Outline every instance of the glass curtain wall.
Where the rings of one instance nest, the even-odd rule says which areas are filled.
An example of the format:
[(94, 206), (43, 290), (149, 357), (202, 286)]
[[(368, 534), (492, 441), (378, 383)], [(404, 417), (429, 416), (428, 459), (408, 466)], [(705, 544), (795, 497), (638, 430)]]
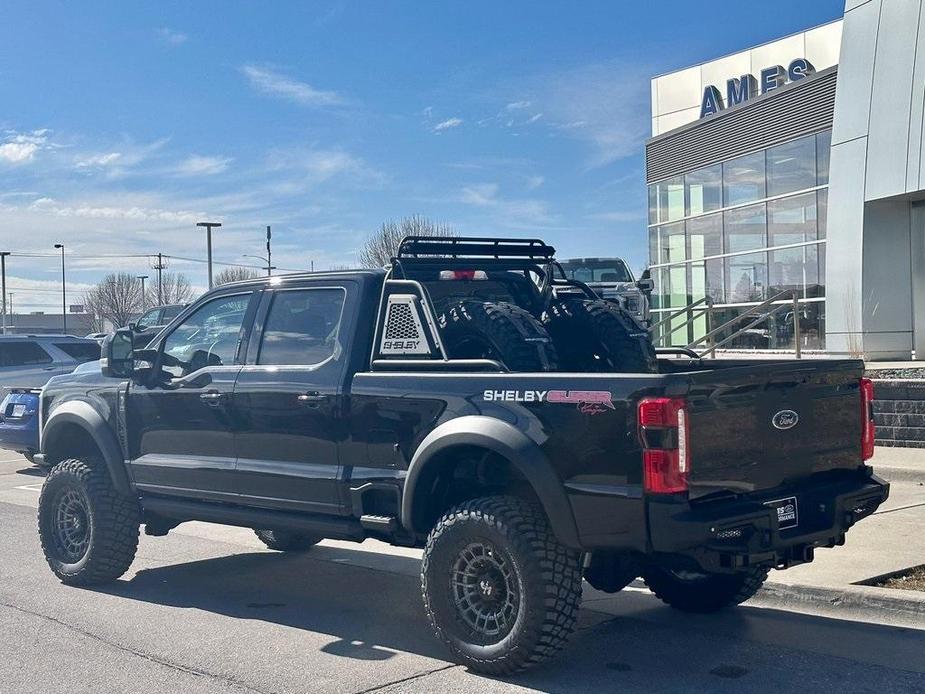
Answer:
[[(649, 185), (649, 250), (655, 289), (653, 293), (653, 323), (670, 313), (709, 296), (715, 307), (709, 324), (705, 315), (687, 325), (685, 316), (676, 319), (657, 336), (661, 345), (684, 346), (702, 337), (709, 329), (782, 292), (796, 292), (799, 298), (802, 348), (824, 349), (824, 261), (826, 212), (831, 134), (828, 130)], [(746, 333), (729, 347), (793, 349), (793, 309), (787, 307)]]

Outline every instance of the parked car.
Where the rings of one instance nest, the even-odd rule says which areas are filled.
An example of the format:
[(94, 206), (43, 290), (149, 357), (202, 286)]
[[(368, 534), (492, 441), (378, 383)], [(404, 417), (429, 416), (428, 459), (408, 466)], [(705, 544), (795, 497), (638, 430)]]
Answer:
[(11, 450), (24, 455), (32, 463), (33, 457), (38, 450), (38, 423), (39, 389), (21, 388), (12, 388), (0, 404), (0, 449)]
[(102, 343), (109, 334), (108, 332), (93, 332), (95, 333), (90, 333), (85, 336), (86, 339), (91, 339), (102, 345)]
[[(706, 613), (743, 602), (756, 593), (770, 571), (813, 561), (817, 548), (841, 546), (853, 524), (871, 515), (888, 496), (889, 487), (865, 462), (874, 454), (873, 389), (860, 360), (713, 360), (657, 358), (646, 333), (618, 305), (598, 298), (587, 285), (554, 272), (554, 249), (537, 240), (408, 238), (388, 269), (287, 275), (226, 284), (203, 295), (145, 349), (133, 350), (133, 333), (123, 328), (107, 339), (99, 367), (53, 378), (42, 391), (40, 464), (53, 466), (40, 493), (38, 517), (42, 549), (50, 569), (66, 585), (100, 584), (120, 577), (135, 559), (140, 525), (148, 535), (163, 536), (185, 521), (200, 520), (252, 528), (269, 549), (303, 552), (325, 537), (358, 541), (371, 537), (423, 549), (422, 592), (430, 624), (458, 661), (479, 672), (508, 675), (556, 654), (576, 627), (583, 578), (600, 590), (616, 593), (641, 575), (655, 595), (679, 610)], [(376, 591), (372, 574), (363, 590)]]
[(134, 342), (139, 348), (144, 347), (164, 327), (180, 314), (185, 306), (184, 304), (172, 304), (154, 307), (145, 312), (138, 320), (131, 323), (129, 327), (133, 327), (135, 333)]
[(11, 387), (42, 387), (51, 376), (72, 372), (79, 364), (100, 359), (100, 344), (93, 340), (66, 335), (0, 335), (0, 397), (5, 396)]
[(577, 258), (560, 261), (559, 265), (567, 278), (581, 281), (591, 288), (601, 298), (619, 302), (640, 324), (647, 325), (650, 319), (650, 305), (649, 298), (652, 288), (652, 281), (646, 278), (637, 281), (632, 272), (624, 260), (618, 257), (608, 258)]

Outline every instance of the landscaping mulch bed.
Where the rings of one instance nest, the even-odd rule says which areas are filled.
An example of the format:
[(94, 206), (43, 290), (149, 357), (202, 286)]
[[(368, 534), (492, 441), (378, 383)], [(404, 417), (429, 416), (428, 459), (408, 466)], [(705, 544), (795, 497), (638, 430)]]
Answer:
[(925, 592), (925, 565), (914, 567), (898, 574), (895, 574), (875, 584), (881, 587), (896, 589), (921, 591)]

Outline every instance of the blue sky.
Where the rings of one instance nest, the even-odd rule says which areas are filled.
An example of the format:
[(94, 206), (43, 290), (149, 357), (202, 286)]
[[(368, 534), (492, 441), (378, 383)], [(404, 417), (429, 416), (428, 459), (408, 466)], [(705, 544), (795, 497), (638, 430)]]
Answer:
[[(53, 243), (67, 244), (70, 289), (74, 297), (109, 270), (151, 274), (145, 255), (158, 252), (204, 260), (205, 242), (194, 221), (214, 217), (224, 222), (213, 243), (217, 262), (247, 263), (242, 254), (263, 252), (263, 226), (274, 225), (274, 263), (285, 269), (352, 264), (360, 242), (384, 220), (418, 213), (449, 224), (461, 233), (538, 236), (556, 245), (560, 255), (624, 255), (637, 270), (647, 261), (643, 146), (650, 129), (649, 81), (652, 76), (741, 49), (840, 17), (841, 1), (582, 3), (498, 2), (253, 2), (61, 3), (6, 1), (0, 40), (0, 249), (34, 255), (8, 258), (8, 287), (17, 309), (55, 310), (59, 274)], [(187, 273), (198, 288), (205, 285), (205, 265), (176, 259), (171, 268)]]

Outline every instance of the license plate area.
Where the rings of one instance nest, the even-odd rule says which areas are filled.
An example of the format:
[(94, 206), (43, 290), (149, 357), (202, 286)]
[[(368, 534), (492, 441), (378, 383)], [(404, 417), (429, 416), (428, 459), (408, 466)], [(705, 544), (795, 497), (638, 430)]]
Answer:
[(765, 505), (774, 508), (776, 511), (779, 529), (784, 530), (796, 527), (799, 523), (799, 517), (798, 502), (796, 496), (765, 502)]

